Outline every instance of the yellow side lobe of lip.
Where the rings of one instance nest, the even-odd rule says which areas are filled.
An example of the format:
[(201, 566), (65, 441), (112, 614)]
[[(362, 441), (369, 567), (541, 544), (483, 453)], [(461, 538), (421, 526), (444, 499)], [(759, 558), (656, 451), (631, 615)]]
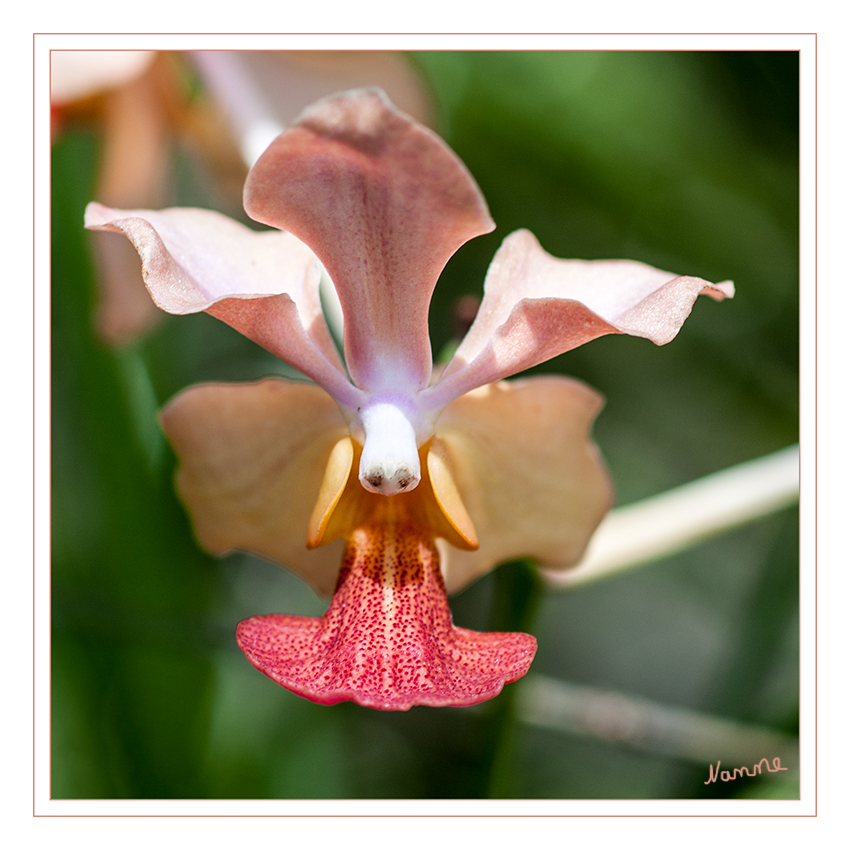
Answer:
[(441, 537), (455, 547), (466, 550), (476, 549), (479, 545), (476, 532), (455, 483), (450, 456), (444, 444), (436, 437), (419, 449), (422, 477), (417, 489), (389, 497), (369, 492), (361, 485), (358, 477), (359, 463), (362, 447), (348, 436), (337, 442), (330, 454), (320, 492), (309, 523), (307, 543), (308, 548), (314, 548), (342, 537), (348, 538), (354, 530), (368, 524), (405, 522), (425, 531), (430, 538)]
[(340, 501), (353, 468), (354, 453), (354, 445), (350, 436), (345, 436), (335, 444), (328, 459), (318, 498), (313, 510), (308, 527), (307, 547), (311, 549), (332, 541), (339, 535), (332, 537), (327, 535), (327, 528), (335, 509)]

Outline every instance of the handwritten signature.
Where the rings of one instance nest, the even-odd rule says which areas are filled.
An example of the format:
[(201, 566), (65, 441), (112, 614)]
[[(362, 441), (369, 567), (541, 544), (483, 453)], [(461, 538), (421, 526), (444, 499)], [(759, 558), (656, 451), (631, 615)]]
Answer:
[(727, 770), (720, 771), (720, 760), (717, 761), (716, 765), (709, 765), (709, 778), (703, 784), (709, 784), (717, 781), (718, 777), (721, 781), (726, 782), (741, 778), (745, 776), (752, 777), (762, 774), (762, 763), (768, 772), (785, 771), (789, 769), (781, 766), (781, 762), (779, 757), (775, 757), (772, 761), (773, 766), (772, 768), (767, 758), (762, 758), (758, 763), (753, 766), (752, 773), (745, 767), (741, 767), (735, 768), (731, 771)]

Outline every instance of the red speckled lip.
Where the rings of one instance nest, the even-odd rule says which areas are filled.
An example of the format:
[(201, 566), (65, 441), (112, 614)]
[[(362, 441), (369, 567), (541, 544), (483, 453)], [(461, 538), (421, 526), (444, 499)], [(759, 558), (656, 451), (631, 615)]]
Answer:
[(347, 700), (378, 710), (407, 710), (414, 705), (443, 706), (469, 706), (497, 696), (504, 684), (518, 679), (528, 671), (537, 648), (534, 637), (520, 633), (481, 633), (453, 626), (433, 540), (415, 527), (407, 524), (378, 524), (357, 529), (349, 538), (337, 589), (328, 611), (320, 619), (276, 614), (249, 618), (238, 625), (235, 639), (251, 664), (285, 688), (312, 701), (328, 705)]

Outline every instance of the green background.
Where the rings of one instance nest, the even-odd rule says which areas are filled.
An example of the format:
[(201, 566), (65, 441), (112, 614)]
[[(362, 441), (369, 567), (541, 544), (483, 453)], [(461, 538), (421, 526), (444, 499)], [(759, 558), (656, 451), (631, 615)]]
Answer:
[[(381, 798), (398, 797), (633, 798), (729, 796), (797, 797), (795, 773), (706, 785), (707, 765), (650, 741), (642, 746), (533, 726), (518, 711), (522, 680), (484, 707), (383, 713), (348, 704), (318, 707), (281, 689), (252, 668), (234, 644), (236, 622), (262, 612), (321, 615), (325, 605), (303, 583), (275, 565), (242, 554), (216, 560), (199, 551), (171, 486), (174, 459), (158, 430), (155, 413), (176, 391), (201, 379), (244, 380), (292, 371), (208, 315), (165, 319), (145, 340), (116, 353), (101, 343), (92, 328), (96, 286), (89, 234), (81, 228), (83, 207), (93, 198), (99, 149), (97, 130), (69, 126), (54, 142), (52, 169), (52, 795), (56, 798)], [(533, 370), (574, 374), (608, 398), (594, 431), (624, 504), (796, 442), (798, 430), (798, 58), (796, 53), (594, 52), (428, 52), (411, 56), (435, 96), (439, 130), (468, 166), (484, 192), (499, 228), (461, 249), (441, 277), (430, 316), (435, 352), (449, 342), (457, 296), (479, 293), (488, 262), (503, 238), (518, 226), (530, 228), (549, 252), (560, 257), (637, 259), (680, 273), (736, 282), (737, 297), (720, 305), (701, 298), (680, 335), (668, 347), (621, 336), (603, 338)], [(569, 592), (544, 589), (529, 564), (503, 566), (451, 600), (456, 624), (483, 629), (526, 628), (540, 643), (531, 672), (796, 736), (798, 716), (798, 527), (795, 507), (621, 577)], [(188, 151), (176, 151), (174, 204), (213, 205)]]

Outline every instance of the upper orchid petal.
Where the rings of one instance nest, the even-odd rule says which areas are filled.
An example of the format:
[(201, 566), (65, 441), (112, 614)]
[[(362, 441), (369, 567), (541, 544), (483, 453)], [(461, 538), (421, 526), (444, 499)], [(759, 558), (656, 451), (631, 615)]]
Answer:
[(462, 162), (437, 136), (395, 109), (379, 89), (362, 89), (322, 100), (304, 112), (298, 121), (276, 139), (256, 163), (248, 176), (244, 196), (245, 209), (254, 220), (294, 233), (312, 248), (327, 270), (339, 294), (345, 321), (344, 345), (347, 367), (355, 385), (370, 392), (402, 390), (411, 394), (428, 386), (432, 366), (427, 317), (430, 298), (439, 275), (451, 255), (467, 240), (494, 229), (482, 194)]
[(342, 403), (354, 408), (360, 399), (347, 378), (323, 316), (319, 296), (320, 267), (311, 251), (293, 235), (274, 232), (258, 233), (221, 214), (201, 209), (135, 210), (114, 210), (92, 202), (86, 209), (85, 227), (124, 233), (139, 253), (145, 282), (157, 306), (169, 313), (182, 314), (205, 311), (224, 321), (316, 381)]
[(590, 427), (603, 402), (597, 393), (578, 381), (558, 376), (543, 376), (488, 385), (452, 402), (438, 419), (435, 443), (440, 439), (450, 454), (458, 490), (476, 530), (480, 546), (476, 551), (464, 551), (439, 543), (447, 591), (454, 593), (501, 562), (520, 557), (532, 557), (549, 567), (566, 567), (578, 561), (598, 523), (612, 505), (612, 485), (596, 448), (589, 436)]
[(508, 235), (493, 260), (486, 276), (484, 297), (475, 321), (436, 384), (424, 393), (434, 405), (442, 404), (476, 387), (515, 374), (600, 336), (615, 332), (648, 338), (659, 346), (675, 338), (700, 293), (719, 300), (734, 295), (734, 286), (729, 282), (714, 284), (696, 277), (678, 276), (635, 261), (589, 261), (556, 259), (543, 250), (531, 232), (520, 230)]
[(336, 583), (342, 550), (341, 542), (310, 550), (306, 546), (311, 516), (333, 448), (348, 432), (337, 405), (319, 387), (276, 379), (251, 384), (207, 384), (189, 388), (174, 398), (161, 413), (162, 425), (180, 459), (177, 487), (192, 517), (196, 535), (206, 549), (219, 555), (233, 550), (253, 552), (288, 566), (322, 594), (331, 594)]

